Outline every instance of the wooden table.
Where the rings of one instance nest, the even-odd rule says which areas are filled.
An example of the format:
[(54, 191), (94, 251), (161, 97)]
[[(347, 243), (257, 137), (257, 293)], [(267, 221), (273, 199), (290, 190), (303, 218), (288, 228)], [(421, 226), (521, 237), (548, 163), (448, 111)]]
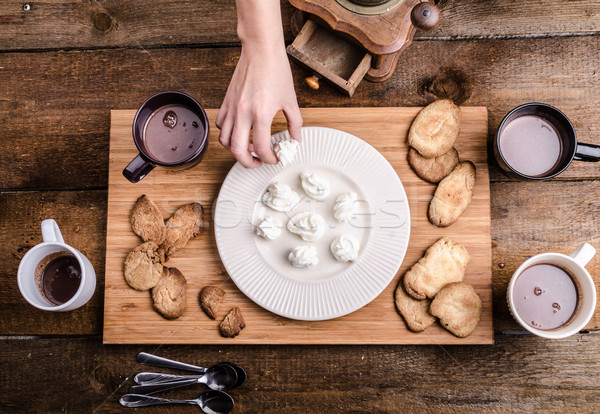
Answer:
[[(110, 109), (134, 109), (147, 97), (161, 90), (177, 89), (190, 93), (208, 107), (219, 107), (240, 53), (233, 1), (41, 1), (29, 3), (10, 0), (0, 2), (0, 227), (2, 236), (0, 270), (0, 412), (124, 412), (117, 399), (132, 383), (132, 374), (141, 371), (134, 358), (141, 350), (200, 364), (229, 359), (244, 366), (251, 377), (241, 389), (232, 391), (238, 413), (465, 411), (516, 411), (527, 410), (596, 412), (600, 411), (600, 312), (596, 312), (585, 331), (568, 339), (551, 341), (526, 334), (509, 316), (504, 295), (510, 275), (528, 256), (547, 251), (567, 253), (586, 241), (600, 248), (600, 164), (576, 163), (557, 179), (536, 183), (517, 182), (505, 177), (490, 160), (495, 346), (104, 346), (101, 339), (104, 292), (104, 266)], [(294, 65), (293, 69), (300, 106), (421, 106), (446, 95), (462, 104), (489, 107), (489, 134), (493, 135), (504, 113), (523, 102), (542, 101), (557, 106), (571, 118), (581, 141), (600, 145), (600, 1), (517, 1), (441, 0), (442, 24), (437, 30), (419, 38), (401, 57), (396, 74), (384, 84), (362, 83), (351, 100), (325, 84), (317, 93), (303, 85), (304, 72)], [(92, 300), (82, 309), (63, 314), (37, 311), (20, 296), (15, 279), (19, 261), (29, 248), (41, 241), (39, 223), (47, 217), (62, 223), (64, 238), (90, 258), (98, 274), (98, 288)], [(140, 409), (139, 412), (199, 412), (196, 407), (166, 407)], [(289, 28), (290, 6), (283, 1), (286, 41), (292, 40)], [(595, 279), (600, 281), (600, 254), (588, 266)], [(198, 393), (199, 387), (174, 394), (187, 398)]]

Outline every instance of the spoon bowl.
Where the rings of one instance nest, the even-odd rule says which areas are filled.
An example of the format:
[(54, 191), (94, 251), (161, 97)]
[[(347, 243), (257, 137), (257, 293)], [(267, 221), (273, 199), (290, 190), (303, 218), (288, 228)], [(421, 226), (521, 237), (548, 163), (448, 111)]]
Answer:
[(236, 388), (240, 386), (245, 382), (247, 378), (247, 374), (245, 370), (240, 366), (234, 363), (228, 362), (223, 362), (220, 364), (226, 364), (230, 366), (236, 371), (237, 377), (237, 382), (234, 387)]

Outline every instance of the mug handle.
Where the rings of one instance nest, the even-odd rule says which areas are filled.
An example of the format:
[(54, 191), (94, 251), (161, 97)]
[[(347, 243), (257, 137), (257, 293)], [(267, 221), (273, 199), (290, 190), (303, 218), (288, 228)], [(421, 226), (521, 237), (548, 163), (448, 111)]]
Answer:
[(123, 171), (123, 175), (132, 183), (136, 183), (145, 177), (148, 173), (154, 169), (154, 165), (147, 161), (139, 153), (127, 166)]
[(573, 159), (581, 161), (594, 162), (600, 161), (600, 146), (591, 144), (579, 143), (577, 145), (575, 154)]
[(42, 238), (44, 242), (56, 242), (64, 244), (64, 240), (61, 233), (59, 228), (55, 220), (51, 219), (45, 219), (41, 224)]
[(596, 252), (595, 248), (589, 243), (584, 243), (572, 252), (569, 256), (570, 257), (583, 267), (585, 267), (593, 257)]

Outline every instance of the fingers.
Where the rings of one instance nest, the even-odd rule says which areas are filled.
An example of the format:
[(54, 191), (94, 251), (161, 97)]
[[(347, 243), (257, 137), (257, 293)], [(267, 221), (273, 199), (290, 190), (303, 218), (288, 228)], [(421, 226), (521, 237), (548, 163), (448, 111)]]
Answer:
[(227, 111), (224, 103), (219, 110), (217, 117), (215, 121), (215, 126), (216, 124), (217, 128), (222, 129), (223, 122), (226, 118)]
[(246, 168), (255, 168), (261, 165), (263, 163), (258, 159), (251, 156), (249, 149), (249, 141), (250, 125), (244, 122), (239, 121), (234, 125), (229, 144), (229, 149), (236, 159)]
[(303, 120), (299, 108), (296, 103), (296, 105), (290, 108), (284, 108), (283, 111), (285, 116), (287, 120), (288, 128), (289, 133), (291, 137), (301, 143), (301, 128), (303, 124)]
[(230, 142), (233, 126), (233, 121), (231, 116), (227, 117), (228, 112), (224, 103), (219, 111), (219, 112), (215, 121), (216, 126), (221, 130), (219, 136), (219, 141), (223, 147), (229, 150), (230, 148)]
[(279, 161), (271, 149), (271, 120), (267, 121), (263, 119), (254, 124), (253, 129), (253, 150), (261, 160), (268, 164), (275, 164)]
[(226, 118), (224, 122), (221, 127), (221, 131), (219, 137), (219, 142), (228, 150), (230, 150), (230, 143), (232, 134), (233, 126), (233, 122), (230, 118)]

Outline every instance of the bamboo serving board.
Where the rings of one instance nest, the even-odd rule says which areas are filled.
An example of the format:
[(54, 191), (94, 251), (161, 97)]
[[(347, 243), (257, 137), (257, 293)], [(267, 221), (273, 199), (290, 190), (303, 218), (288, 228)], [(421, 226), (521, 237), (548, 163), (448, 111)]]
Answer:
[[(473, 161), (478, 169), (472, 202), (457, 222), (448, 228), (437, 228), (428, 222), (426, 211), (436, 186), (419, 179), (408, 166), (406, 138), (409, 126), (421, 108), (303, 108), (304, 126), (323, 126), (342, 130), (361, 138), (381, 152), (394, 167), (404, 186), (409, 200), (411, 215), (411, 234), (408, 250), (399, 272), (386, 289), (370, 304), (348, 315), (333, 320), (305, 322), (283, 318), (263, 309), (242, 294), (228, 276), (220, 260), (214, 239), (212, 207), (224, 179), (235, 160), (218, 142), (218, 129), (213, 125), (218, 110), (207, 110), (211, 126), (209, 147), (202, 162), (194, 168), (175, 172), (157, 168), (139, 183), (132, 184), (123, 177), (122, 169), (138, 154), (130, 133), (135, 110), (114, 110), (111, 115), (104, 321), (104, 343), (139, 344), (493, 344), (489, 173), (487, 166), (487, 109), (482, 107), (464, 107), (462, 111), (462, 127), (457, 146), (461, 159)], [(395, 309), (393, 295), (400, 276), (421, 257), (428, 246), (444, 235), (465, 245), (472, 258), (466, 269), (465, 281), (473, 285), (484, 303), (481, 320), (476, 330), (467, 338), (457, 338), (437, 324), (418, 334), (409, 331)], [(184, 316), (169, 322), (153, 310), (150, 292), (140, 292), (129, 288), (123, 277), (122, 266), (127, 253), (140, 242), (129, 224), (129, 213), (136, 199), (143, 194), (148, 195), (161, 209), (166, 220), (179, 205), (194, 201), (205, 206), (205, 226), (201, 235), (189, 241), (166, 265), (180, 269), (187, 279), (187, 300)], [(219, 285), (227, 292), (216, 321), (209, 319), (199, 307), (198, 292), (206, 285)], [(224, 338), (219, 335), (218, 324), (233, 306), (240, 306), (247, 325), (237, 338)], [(280, 112), (274, 121), (273, 132), (286, 129), (285, 120)]]

